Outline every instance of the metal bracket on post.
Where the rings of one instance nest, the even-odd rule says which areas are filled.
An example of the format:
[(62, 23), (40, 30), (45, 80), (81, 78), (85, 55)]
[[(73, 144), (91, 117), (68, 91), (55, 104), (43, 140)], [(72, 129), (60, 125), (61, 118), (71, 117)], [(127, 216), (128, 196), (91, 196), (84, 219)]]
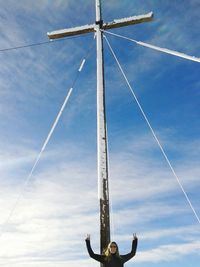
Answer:
[(95, 23), (97, 26), (98, 24), (101, 30), (103, 27), (103, 20), (98, 20), (100, 21), (96, 21)]

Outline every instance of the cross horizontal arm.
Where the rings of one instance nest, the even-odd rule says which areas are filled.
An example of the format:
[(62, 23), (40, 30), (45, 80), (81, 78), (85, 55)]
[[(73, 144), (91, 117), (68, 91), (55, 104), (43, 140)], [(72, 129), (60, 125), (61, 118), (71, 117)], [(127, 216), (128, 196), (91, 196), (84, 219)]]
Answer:
[[(153, 13), (151, 12), (146, 14), (137, 16), (133, 16), (126, 18), (113, 20), (112, 22), (104, 23), (103, 22), (102, 29), (108, 30), (106, 29), (109, 29), (116, 28), (133, 24), (137, 24), (139, 23), (151, 21), (153, 18)], [(87, 24), (87, 25), (70, 28), (66, 29), (58, 30), (46, 33), (48, 34), (49, 39), (55, 39), (82, 34), (88, 33), (91, 32), (95, 32), (95, 30), (96, 24)]]
[(82, 34), (92, 32), (94, 32), (95, 24), (89, 24), (91, 25), (87, 25), (75, 27), (66, 29), (58, 30), (46, 33), (48, 34), (49, 39), (56, 39), (65, 37), (70, 36)]
[(112, 22), (104, 23), (102, 28), (106, 30), (106, 29), (110, 29), (115, 28), (126, 26), (134, 24), (138, 24), (140, 23), (152, 21), (153, 17), (153, 12), (151, 12), (146, 14), (137, 16), (133, 16), (125, 18), (113, 20)]

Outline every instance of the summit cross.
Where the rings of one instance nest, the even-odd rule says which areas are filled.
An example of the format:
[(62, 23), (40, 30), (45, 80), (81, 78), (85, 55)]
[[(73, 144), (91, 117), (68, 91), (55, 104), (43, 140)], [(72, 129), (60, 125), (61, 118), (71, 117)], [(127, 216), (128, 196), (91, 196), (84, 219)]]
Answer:
[(117, 19), (107, 23), (103, 21), (102, 17), (101, 8), (101, 0), (96, 0), (96, 21), (94, 24), (90, 24), (76, 27), (53, 31), (47, 33), (49, 39), (56, 39), (71, 36), (78, 35), (91, 32), (95, 32), (96, 38), (97, 62), (97, 162), (98, 184), (98, 193), (100, 204), (100, 252), (102, 253), (107, 246), (110, 241), (110, 224), (109, 201), (108, 171), (107, 143), (106, 121), (105, 104), (105, 93), (104, 70), (104, 64), (103, 41), (103, 30), (109, 30), (107, 29), (117, 28), (134, 24), (137, 24), (151, 21), (153, 18), (153, 13), (151, 12), (147, 14), (136, 16), (126, 17), (128, 18)]

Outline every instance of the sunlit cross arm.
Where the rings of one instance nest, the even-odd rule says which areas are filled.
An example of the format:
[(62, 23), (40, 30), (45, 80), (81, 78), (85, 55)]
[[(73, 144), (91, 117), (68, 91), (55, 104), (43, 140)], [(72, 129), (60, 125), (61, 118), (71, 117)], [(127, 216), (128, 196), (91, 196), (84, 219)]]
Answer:
[[(153, 13), (151, 12), (143, 15), (133, 16), (125, 18), (113, 20), (112, 22), (104, 23), (102, 23), (102, 27), (101, 28), (105, 30), (109, 29), (122, 27), (130, 25), (142, 23), (151, 21), (153, 18)], [(46, 33), (48, 34), (49, 39), (55, 39), (62, 38), (70, 36), (78, 35), (87, 33), (91, 32), (95, 32), (96, 24), (88, 24), (86, 25), (58, 30)]]
[(48, 34), (49, 39), (55, 39), (62, 38), (70, 36), (83, 34), (91, 32), (94, 32), (95, 24), (89, 24), (91, 25), (87, 25), (75, 27), (66, 29), (58, 30), (46, 33)]
[(135, 24), (139, 24), (140, 23), (152, 21), (153, 17), (153, 12), (151, 12), (143, 15), (133, 16), (125, 18), (120, 19), (116, 19), (111, 22), (105, 23), (103, 23), (103, 27), (101, 27), (105, 30), (115, 28), (124, 27), (122, 26), (127, 26)]

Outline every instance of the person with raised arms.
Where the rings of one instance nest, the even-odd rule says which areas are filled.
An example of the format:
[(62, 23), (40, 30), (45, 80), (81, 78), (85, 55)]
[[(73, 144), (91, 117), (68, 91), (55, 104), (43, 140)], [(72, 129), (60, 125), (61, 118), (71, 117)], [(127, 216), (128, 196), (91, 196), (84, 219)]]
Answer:
[(90, 240), (90, 235), (87, 235), (86, 239), (85, 239), (88, 252), (91, 258), (102, 263), (104, 267), (123, 267), (125, 262), (126, 262), (135, 256), (137, 248), (138, 239), (136, 235), (137, 234), (133, 234), (132, 247), (131, 251), (128, 254), (122, 255), (119, 254), (119, 251), (117, 243), (113, 241), (109, 243), (103, 254), (95, 254), (92, 249), (91, 247)]

